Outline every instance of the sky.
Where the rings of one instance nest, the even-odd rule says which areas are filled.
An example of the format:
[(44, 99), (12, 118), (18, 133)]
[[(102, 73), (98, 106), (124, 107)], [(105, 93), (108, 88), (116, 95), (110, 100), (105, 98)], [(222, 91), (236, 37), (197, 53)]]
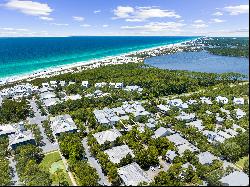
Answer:
[(141, 35), (144, 36), (249, 36), (249, 4), (248, 0), (0, 0), (0, 37), (25, 36), (133, 36)]

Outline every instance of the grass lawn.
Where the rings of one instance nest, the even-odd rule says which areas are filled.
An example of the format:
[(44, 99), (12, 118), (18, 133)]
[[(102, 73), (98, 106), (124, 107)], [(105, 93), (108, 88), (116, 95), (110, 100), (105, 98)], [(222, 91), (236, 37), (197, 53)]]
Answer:
[[(54, 152), (51, 153), (47, 154), (46, 154), (42, 162), (40, 163), (40, 167), (44, 170), (48, 171), (51, 173), (51, 177), (52, 179), (52, 174), (58, 169), (62, 169), (64, 171), (66, 179), (71, 187), (72, 185), (72, 183), (69, 177), (65, 167), (58, 151)], [(52, 183), (53, 186), (58, 186), (58, 185), (54, 180)]]
[(236, 165), (243, 169), (245, 160), (250, 156), (247, 156), (240, 159), (240, 160), (235, 163), (235, 165)]

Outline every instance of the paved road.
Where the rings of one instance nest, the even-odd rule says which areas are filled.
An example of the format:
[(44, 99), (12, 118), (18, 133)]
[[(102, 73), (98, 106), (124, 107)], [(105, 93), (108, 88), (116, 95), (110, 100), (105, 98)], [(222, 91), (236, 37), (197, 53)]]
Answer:
[(10, 166), (13, 170), (13, 175), (12, 179), (13, 183), (13, 186), (19, 186), (19, 178), (16, 171), (16, 162), (12, 156), (10, 159), (9, 157), (9, 161), (10, 165), (9, 163)]
[(30, 100), (30, 105), (32, 109), (34, 112), (35, 117), (31, 118), (29, 118), (29, 123), (32, 124), (37, 124), (37, 127), (38, 125), (40, 131), (43, 138), (42, 141), (44, 144), (44, 145), (40, 147), (42, 148), (44, 153), (46, 153), (54, 151), (59, 149), (58, 143), (51, 143), (48, 138), (46, 134), (45, 135), (45, 130), (42, 125), (42, 122), (48, 118), (48, 116), (41, 116), (41, 113), (36, 104), (34, 100)]
[(111, 184), (108, 180), (107, 178), (103, 173), (100, 165), (94, 157), (92, 157), (89, 151), (89, 149), (87, 143), (87, 138), (85, 138), (82, 140), (82, 144), (84, 148), (86, 153), (86, 157), (88, 158), (88, 161), (92, 167), (96, 169), (98, 174), (99, 174), (100, 179), (99, 183), (100, 185), (111, 186)]

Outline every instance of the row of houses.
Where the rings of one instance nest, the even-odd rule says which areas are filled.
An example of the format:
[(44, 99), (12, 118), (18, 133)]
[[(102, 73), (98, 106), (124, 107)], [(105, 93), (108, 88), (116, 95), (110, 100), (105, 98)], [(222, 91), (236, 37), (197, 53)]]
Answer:
[(19, 98), (26, 97), (34, 93), (37, 93), (38, 91), (38, 87), (36, 86), (32, 86), (31, 84), (27, 83), (25, 84), (15, 85), (14, 87), (2, 89), (0, 92), (0, 98), (2, 98), (2, 100), (10, 98), (18, 99)]
[[(124, 185), (129, 186), (131, 185), (134, 186), (138, 185), (141, 182), (150, 182), (151, 180), (147, 175), (140, 167), (136, 162), (132, 163), (122, 167), (118, 168), (118, 173)], [(108, 156), (109, 158), (112, 163), (119, 164), (121, 160), (129, 154), (133, 157), (134, 157), (133, 151), (126, 145), (122, 145), (120, 146), (116, 146), (104, 151)], [(112, 129), (104, 131), (93, 134), (97, 141), (100, 145), (103, 144), (108, 141), (109, 142), (114, 142), (118, 137), (122, 136), (120, 132), (116, 129)]]
[[(18, 124), (14, 124), (0, 125), (0, 136), (2, 136), (7, 135), (9, 139), (9, 144), (8, 148), (14, 150), (20, 145), (31, 144), (35, 145), (36, 144), (35, 139), (31, 131), (26, 129), (24, 123), (25, 122), (19, 122)], [(50, 123), (52, 131), (54, 136), (58, 136), (62, 133), (69, 132), (76, 132), (77, 128), (74, 122), (70, 116), (71, 115), (65, 114), (67, 115), (62, 115), (50, 118)]]
[(146, 111), (140, 102), (123, 102), (123, 104), (121, 107), (111, 108), (112, 109), (105, 107), (104, 109), (100, 110), (95, 109), (93, 112), (98, 123), (102, 124), (103, 125), (109, 125), (113, 126), (114, 125), (120, 120), (128, 120), (129, 118), (129, 114), (133, 114), (136, 120), (139, 120), (142, 116), (146, 116), (150, 115), (150, 113)]
[(8, 135), (9, 143), (8, 149), (13, 150), (15, 150), (18, 146), (28, 144), (35, 144), (36, 143), (33, 135), (31, 131), (26, 129), (23, 122), (18, 122), (20, 123), (9, 125), (11, 124), (4, 125), (0, 125), (0, 136)]
[[(177, 107), (181, 109), (187, 109), (189, 105), (194, 104), (198, 104), (198, 101), (194, 99), (191, 99), (186, 102), (184, 102), (180, 99), (172, 99), (167, 101), (167, 105), (165, 105), (161, 104), (156, 106), (163, 112), (168, 112), (170, 109), (170, 107)], [(217, 96), (215, 99), (215, 100), (217, 103), (228, 104), (229, 101), (228, 98), (221, 96)], [(212, 105), (213, 104), (211, 99), (208, 97), (200, 97), (200, 102), (204, 104)], [(233, 103), (236, 105), (244, 105), (244, 98), (238, 98), (234, 97), (233, 99)]]

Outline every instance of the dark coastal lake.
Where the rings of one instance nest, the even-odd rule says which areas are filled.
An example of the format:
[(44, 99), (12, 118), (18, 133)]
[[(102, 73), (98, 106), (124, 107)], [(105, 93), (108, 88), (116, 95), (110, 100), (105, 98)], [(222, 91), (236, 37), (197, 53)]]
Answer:
[(249, 60), (248, 58), (240, 57), (231, 57), (215, 55), (209, 53), (205, 51), (202, 51), (198, 52), (181, 52), (173, 54), (154, 57), (145, 60), (145, 64), (148, 64), (162, 69), (181, 70), (186, 70), (200, 72), (219, 73), (232, 72), (236, 72), (241, 73), (247, 75), (249, 74)]

